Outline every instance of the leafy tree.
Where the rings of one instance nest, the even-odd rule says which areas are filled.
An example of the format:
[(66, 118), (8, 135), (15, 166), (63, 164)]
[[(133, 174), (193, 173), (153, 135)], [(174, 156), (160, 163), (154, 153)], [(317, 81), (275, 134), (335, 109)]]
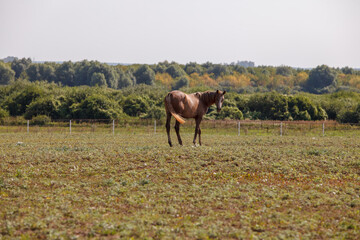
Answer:
[(336, 80), (337, 74), (335, 70), (325, 65), (321, 65), (311, 70), (309, 76), (308, 80), (306, 84), (309, 91), (316, 93), (318, 93), (320, 90), (330, 86), (330, 85), (335, 86), (336, 84)]
[(279, 66), (281, 67), (277, 67), (276, 70), (276, 74), (288, 77), (293, 75), (293, 69), (291, 67), (285, 66)]
[(233, 68), (233, 70), (241, 74), (246, 74), (247, 72), (246, 68), (244, 66), (238, 65), (234, 65)]
[(3, 84), (7, 84), (11, 81), (15, 79), (15, 73), (8, 65), (1, 61), (0, 62), (0, 85)]
[(56, 82), (62, 83), (63, 85), (70, 86), (75, 86), (77, 85), (75, 81), (75, 73), (74, 64), (70, 61), (66, 61), (68, 62), (63, 62), (56, 70), (55, 72), (56, 76)]
[(19, 78), (22, 72), (23, 72), (29, 67), (32, 62), (30, 58), (28, 58), (16, 59), (18, 58), (14, 59), (12, 63), (11, 62), (11, 67), (15, 72), (15, 78)]
[(35, 116), (40, 115), (45, 115), (50, 117), (53, 119), (55, 119), (59, 117), (59, 112), (58, 112), (60, 104), (59, 100), (56, 99), (55, 96), (47, 96), (39, 98), (38, 98), (30, 103), (28, 106), (24, 115), (25, 119), (31, 119)]
[(149, 108), (149, 109), (146, 114), (141, 117), (144, 119), (155, 119), (159, 120), (165, 117), (165, 111), (164, 107), (160, 107), (153, 105)]
[(147, 65), (141, 65), (134, 73), (134, 75), (136, 79), (136, 84), (140, 84), (153, 85), (155, 80), (155, 72)]
[(26, 70), (26, 72), (29, 78), (29, 81), (33, 82), (37, 80), (40, 80), (41, 77), (40, 72), (40, 65), (36, 63), (34, 63), (30, 65)]
[(219, 113), (213, 111), (211, 115), (215, 115), (215, 119), (234, 119), (239, 120), (243, 119), (243, 114), (238, 108), (234, 107), (224, 106)]
[(76, 104), (72, 106), (73, 112), (73, 116), (80, 119), (118, 119), (121, 115), (121, 109), (118, 103), (111, 99), (103, 95), (98, 94), (94, 94), (89, 96), (83, 100), (80, 104)]
[(354, 69), (347, 66), (343, 68), (341, 68), (342, 73), (347, 74), (352, 74), (350, 75), (355, 74), (355, 70)]
[(9, 112), (4, 109), (0, 108), (0, 120), (4, 119), (4, 118), (9, 116)]
[(189, 87), (189, 79), (187, 77), (183, 76), (178, 79), (173, 88), (173, 90), (177, 90), (183, 87)]
[(186, 76), (186, 72), (180, 67), (181, 66), (175, 63), (174, 63), (170, 65), (169, 65), (166, 70), (166, 74), (167, 72), (171, 77), (175, 79), (176, 78), (183, 77), (181, 76)]
[(100, 62), (96, 61), (91, 61), (90, 64), (90, 66), (88, 70), (88, 80), (90, 79), (91, 82), (91, 78), (95, 72), (101, 73), (105, 76), (106, 82), (108, 87), (116, 89), (118, 86), (118, 75), (114, 67), (110, 66), (106, 64), (101, 64)]
[(28, 105), (34, 100), (40, 97), (45, 95), (45, 92), (43, 88), (35, 85), (28, 85), (30, 86), (25, 86), (24, 89), (20, 90), (19, 92), (15, 92), (11, 95), (5, 100), (6, 104), (11, 116), (19, 116), (24, 114), (26, 110)]
[(116, 70), (119, 77), (118, 80), (118, 86), (117, 88), (119, 89), (131, 86), (133, 86), (136, 81), (136, 80), (134, 76), (131, 71), (124, 72), (122, 69), (118, 68)]
[(107, 85), (106, 79), (103, 73), (98, 72), (94, 72), (91, 78), (90, 85), (93, 86), (106, 87)]
[(143, 98), (144, 97), (131, 95), (132, 96), (127, 97), (123, 105), (123, 110), (127, 115), (132, 116), (139, 116), (148, 112), (149, 108), (149, 106), (148, 102)]
[(26, 72), (31, 82), (44, 80), (50, 82), (55, 81), (56, 79), (57, 73), (55, 70), (54, 66), (49, 63), (42, 63), (44, 64), (36, 63), (32, 63), (26, 70)]
[(250, 111), (260, 112), (261, 114), (260, 118), (262, 119), (281, 120), (285, 120), (289, 119), (290, 115), (289, 111), (288, 110), (288, 101), (286, 96), (276, 93), (277, 92), (273, 92), (271, 93), (267, 93), (262, 95), (258, 94), (251, 96), (249, 100), (248, 105)]
[(208, 67), (208, 73), (210, 74), (214, 74), (215, 78), (217, 78), (217, 77), (231, 74), (231, 72), (228, 66), (221, 64), (216, 64), (212, 65), (209, 69)]
[(89, 61), (85, 60), (84, 60), (80, 62), (76, 62), (74, 65), (75, 76), (75, 80), (74, 82), (76, 86), (83, 85), (90, 85), (91, 78), (91, 74), (89, 79), (88, 76), (88, 72), (91, 66), (91, 64)]
[(201, 75), (205, 72), (204, 71), (203, 67), (195, 62), (191, 62), (185, 65), (185, 72), (189, 75), (194, 73), (198, 73), (197, 74)]

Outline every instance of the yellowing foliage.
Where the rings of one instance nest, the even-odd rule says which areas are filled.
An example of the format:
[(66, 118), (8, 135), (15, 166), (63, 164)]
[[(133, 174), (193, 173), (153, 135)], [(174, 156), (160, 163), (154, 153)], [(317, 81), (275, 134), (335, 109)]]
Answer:
[(155, 76), (155, 81), (159, 83), (160, 83), (165, 86), (169, 89), (170, 89), (172, 84), (174, 83), (174, 79), (167, 73), (157, 73)]
[(228, 87), (229, 86), (236, 88), (240, 88), (250, 86), (250, 77), (244, 74), (241, 74), (236, 72), (234, 73), (235, 74), (222, 76), (217, 79), (217, 82), (221, 83), (225, 83)]
[(294, 85), (303, 85), (307, 80), (309, 76), (306, 72), (301, 72), (297, 74), (296, 75), (294, 79)]
[(192, 73), (189, 77), (189, 85), (190, 87), (206, 85), (207, 86), (213, 87), (217, 87), (218, 85), (218, 83), (212, 78), (211, 78), (209, 74), (205, 74), (200, 76), (198, 73)]
[(356, 88), (360, 89), (360, 76), (358, 75), (351, 75), (351, 76), (349, 80), (349, 85)]

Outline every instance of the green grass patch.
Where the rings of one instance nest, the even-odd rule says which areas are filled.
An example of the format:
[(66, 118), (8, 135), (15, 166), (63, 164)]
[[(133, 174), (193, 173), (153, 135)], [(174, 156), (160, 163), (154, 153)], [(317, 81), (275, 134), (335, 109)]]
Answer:
[(248, 135), (227, 134), (229, 130), (215, 131), (204, 131), (202, 136), (203, 146), (195, 148), (192, 144), (193, 132), (189, 130), (182, 131), (184, 146), (179, 146), (172, 130), (173, 149), (168, 146), (166, 134), (161, 129), (156, 135), (151, 131), (139, 131), (134, 130), (118, 132), (114, 135), (107, 133), (76, 133), (70, 134), (49, 132), (33, 133), (2, 133), (0, 139), (0, 239), (32, 239), (36, 238), (55, 239), (90, 238), (159, 239), (163, 238), (192, 239), (262, 239), (266, 238), (293, 239), (356, 239), (360, 234), (360, 136), (353, 134), (338, 136), (290, 136)]

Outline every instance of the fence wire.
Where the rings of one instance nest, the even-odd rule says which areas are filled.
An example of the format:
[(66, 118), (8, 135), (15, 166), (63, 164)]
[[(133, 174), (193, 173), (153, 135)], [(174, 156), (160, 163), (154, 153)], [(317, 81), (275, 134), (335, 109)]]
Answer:
[[(138, 132), (149, 133), (165, 133), (165, 120), (143, 119), (79, 119), (59, 119), (51, 122), (40, 125), (35, 125), (26, 120), (20, 121), (12, 120), (14, 121), (3, 122), (0, 126), (0, 133), (62, 133), (66, 134), (83, 133), (96, 133), (125, 134)], [(203, 120), (200, 125), (203, 133), (205, 134), (220, 133), (237, 135), (241, 136), (252, 135), (278, 135), (282, 136), (293, 135), (331, 135), (354, 131), (359, 134), (360, 129), (360, 125), (342, 124), (335, 121), (271, 121), (249, 120)], [(181, 131), (186, 132), (193, 132), (195, 127), (195, 121), (189, 118), (185, 123), (181, 125)], [(174, 120), (170, 123), (174, 126)]]

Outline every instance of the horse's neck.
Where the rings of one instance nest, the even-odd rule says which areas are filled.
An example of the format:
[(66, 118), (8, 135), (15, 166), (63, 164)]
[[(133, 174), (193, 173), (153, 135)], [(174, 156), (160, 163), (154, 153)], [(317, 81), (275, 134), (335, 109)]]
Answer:
[(215, 103), (215, 101), (216, 93), (214, 92), (207, 92), (203, 94), (203, 100), (206, 106), (209, 107), (213, 104)]

